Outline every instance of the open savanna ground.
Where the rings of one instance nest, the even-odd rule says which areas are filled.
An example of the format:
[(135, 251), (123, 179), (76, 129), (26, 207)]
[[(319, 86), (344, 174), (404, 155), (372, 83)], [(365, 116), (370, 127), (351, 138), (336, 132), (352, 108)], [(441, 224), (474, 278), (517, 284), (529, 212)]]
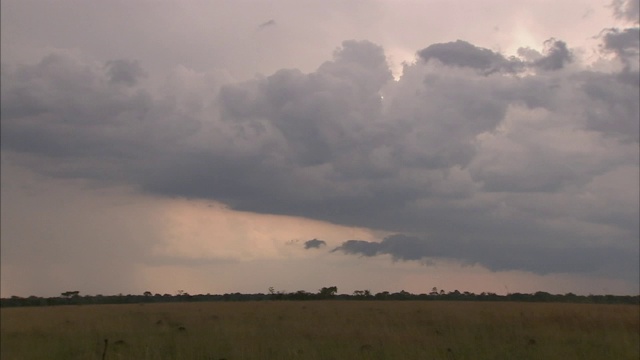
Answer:
[(561, 304), (551, 303), (405, 301), (264, 301), (260, 302), (230, 302), (63, 306), (1, 309), (1, 360), (27, 359), (102, 359), (108, 338), (105, 359), (438, 359), (604, 359), (635, 360), (640, 357), (640, 308), (636, 305)]

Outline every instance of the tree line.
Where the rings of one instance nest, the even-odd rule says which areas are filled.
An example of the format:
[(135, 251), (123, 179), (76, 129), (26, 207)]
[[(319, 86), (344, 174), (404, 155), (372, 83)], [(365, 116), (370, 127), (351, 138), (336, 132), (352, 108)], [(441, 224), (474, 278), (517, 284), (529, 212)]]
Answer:
[(448, 292), (434, 288), (429, 293), (413, 294), (403, 290), (399, 292), (392, 292), (385, 291), (374, 294), (367, 290), (357, 290), (350, 294), (338, 294), (337, 286), (321, 287), (316, 293), (299, 290), (294, 292), (278, 291), (271, 286), (267, 293), (244, 294), (240, 293), (210, 294), (202, 294), (192, 295), (182, 290), (178, 290), (175, 294), (160, 294), (147, 291), (140, 295), (123, 294), (113, 295), (80, 295), (80, 291), (66, 291), (55, 297), (39, 297), (35, 296), (23, 297), (15, 296), (0, 299), (0, 307), (72, 305), (150, 303), (185, 302), (238, 301), (294, 301), (335, 300), (386, 301), (390, 300), (449, 301), (503, 301), (526, 302), (555, 302), (609, 304), (640, 304), (640, 295), (577, 295), (572, 293), (560, 294), (552, 294), (540, 291), (533, 293), (511, 293), (504, 295), (484, 292), (477, 294), (466, 291), (462, 292), (456, 290)]

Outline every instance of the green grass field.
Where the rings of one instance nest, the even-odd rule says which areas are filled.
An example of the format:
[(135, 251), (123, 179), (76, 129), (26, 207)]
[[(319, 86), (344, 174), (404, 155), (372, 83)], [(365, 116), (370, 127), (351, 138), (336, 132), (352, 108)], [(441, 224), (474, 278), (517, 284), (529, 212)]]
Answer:
[(640, 308), (636, 305), (600, 305), (586, 304), (451, 302), (428, 301), (338, 301), (278, 302), (255, 302), (172, 303), (168, 304), (63, 306), (1, 309), (1, 359), (102, 359), (105, 344), (103, 339), (109, 339), (105, 359), (424, 359), (595, 359), (637, 360), (640, 356)]

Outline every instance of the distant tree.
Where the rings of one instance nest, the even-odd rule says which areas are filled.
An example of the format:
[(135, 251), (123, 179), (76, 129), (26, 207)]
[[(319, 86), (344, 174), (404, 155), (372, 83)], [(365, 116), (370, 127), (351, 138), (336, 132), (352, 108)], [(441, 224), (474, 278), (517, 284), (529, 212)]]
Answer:
[(302, 290), (297, 291), (297, 292), (289, 294), (288, 298), (290, 298), (294, 300), (305, 300), (310, 299), (313, 294), (310, 293), (303, 290)]
[(337, 292), (337, 288), (336, 286), (333, 286), (329, 287), (324, 287), (319, 290), (318, 294), (320, 298), (329, 298), (335, 296)]
[(371, 297), (371, 294), (370, 290), (355, 290), (352, 295), (358, 298), (364, 298)]
[(533, 297), (534, 301), (549, 301), (554, 297), (550, 293), (541, 291), (539, 291), (535, 293), (534, 292)]
[(281, 300), (285, 298), (286, 293), (287, 292), (282, 290), (278, 291), (273, 287), (269, 287), (268, 289), (269, 293), (269, 298), (273, 300)]
[(61, 292), (61, 296), (67, 298), (77, 297), (79, 295), (79, 291), (67, 291), (62, 293)]
[(148, 297), (152, 296), (152, 293), (150, 291), (146, 291), (142, 294), (146, 297)]

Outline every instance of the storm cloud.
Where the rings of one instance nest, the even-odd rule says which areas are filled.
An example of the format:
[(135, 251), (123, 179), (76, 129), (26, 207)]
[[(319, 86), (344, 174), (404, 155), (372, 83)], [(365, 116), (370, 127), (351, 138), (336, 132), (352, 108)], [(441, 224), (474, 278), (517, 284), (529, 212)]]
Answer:
[[(158, 90), (146, 85), (144, 64), (129, 59), (93, 62), (63, 52), (52, 54), (33, 64), (2, 64), (2, 151), (15, 162), (47, 176), (90, 179), (102, 183), (131, 185), (140, 191), (158, 196), (217, 200), (236, 210), (304, 217), (408, 235), (395, 235), (378, 242), (349, 240), (333, 251), (368, 256), (387, 254), (400, 261), (442, 257), (498, 270), (516, 269), (540, 273), (557, 272), (597, 273), (637, 280), (638, 246), (638, 84), (621, 79), (622, 72), (565, 67), (575, 57), (566, 42), (550, 39), (538, 60), (511, 57), (462, 41), (429, 45), (419, 52), (417, 61), (405, 65), (400, 79), (394, 80), (383, 47), (367, 41), (347, 40), (312, 73), (289, 68), (241, 82), (195, 74), (203, 90), (193, 93), (180, 86), (167, 86)], [(626, 55), (635, 48), (617, 32), (604, 38), (604, 48)], [(318, 240), (305, 243), (306, 249), (321, 246)]]

